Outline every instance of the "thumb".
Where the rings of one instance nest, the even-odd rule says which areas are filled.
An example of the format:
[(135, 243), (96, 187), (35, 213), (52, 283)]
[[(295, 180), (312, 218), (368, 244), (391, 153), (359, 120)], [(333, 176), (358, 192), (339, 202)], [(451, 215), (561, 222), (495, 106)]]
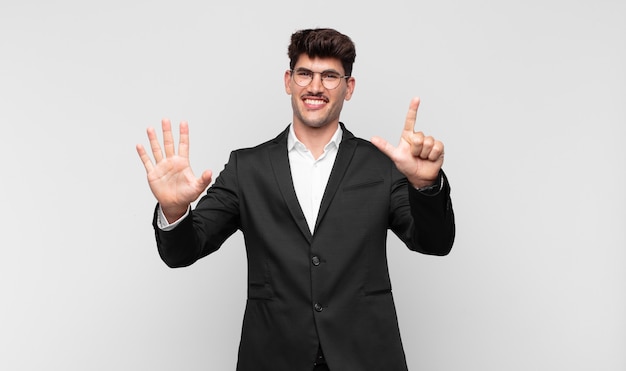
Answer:
[(382, 152), (386, 155), (391, 158), (393, 152), (394, 152), (395, 148), (394, 146), (389, 143), (389, 142), (382, 138), (377, 136), (375, 136), (371, 138), (371, 143), (375, 146)]
[(209, 170), (205, 170), (201, 175), (198, 181), (201, 186), (201, 188), (205, 189), (208, 187), (212, 180), (212, 172)]

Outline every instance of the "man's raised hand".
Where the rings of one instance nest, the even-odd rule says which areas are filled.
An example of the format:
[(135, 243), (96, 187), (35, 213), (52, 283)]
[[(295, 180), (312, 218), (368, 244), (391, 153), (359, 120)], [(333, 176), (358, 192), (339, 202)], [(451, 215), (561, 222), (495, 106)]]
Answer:
[(155, 162), (153, 163), (149, 155), (141, 144), (137, 144), (136, 148), (140, 158), (146, 170), (148, 182), (151, 190), (159, 203), (168, 222), (173, 222), (185, 214), (190, 204), (198, 198), (211, 182), (212, 174), (210, 170), (205, 170), (199, 178), (195, 177), (189, 164), (189, 131), (187, 122), (181, 122), (178, 155), (176, 151), (169, 119), (163, 119), (162, 124), (164, 155), (153, 127), (146, 129)]
[(410, 104), (400, 142), (396, 148), (381, 137), (374, 137), (370, 140), (376, 147), (390, 158), (395, 164), (399, 171), (403, 173), (414, 187), (420, 188), (432, 185), (437, 179), (444, 160), (444, 144), (430, 136), (426, 136), (421, 132), (414, 131), (418, 108), (420, 102), (419, 98), (413, 98)]

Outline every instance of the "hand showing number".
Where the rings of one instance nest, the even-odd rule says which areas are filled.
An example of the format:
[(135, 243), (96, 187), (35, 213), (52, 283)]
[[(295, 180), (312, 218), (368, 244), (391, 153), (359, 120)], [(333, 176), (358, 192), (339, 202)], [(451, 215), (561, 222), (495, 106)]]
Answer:
[(373, 137), (371, 141), (376, 147), (390, 158), (396, 165), (399, 171), (403, 173), (414, 187), (420, 188), (432, 185), (436, 180), (443, 163), (444, 157), (444, 144), (430, 136), (426, 136), (421, 132), (415, 132), (414, 128), (416, 120), (418, 107), (420, 102), (419, 98), (414, 98), (410, 104), (400, 142), (396, 148), (381, 137)]
[(189, 164), (189, 131), (187, 122), (181, 122), (178, 153), (176, 155), (170, 120), (162, 119), (163, 145), (165, 152), (165, 158), (153, 127), (147, 128), (147, 132), (155, 163), (151, 159), (142, 145), (138, 144), (136, 148), (140, 158), (145, 167), (150, 188), (160, 205), (167, 220), (173, 222), (185, 214), (191, 202), (195, 201), (211, 182), (212, 174), (210, 170), (205, 170), (199, 178), (195, 177)]

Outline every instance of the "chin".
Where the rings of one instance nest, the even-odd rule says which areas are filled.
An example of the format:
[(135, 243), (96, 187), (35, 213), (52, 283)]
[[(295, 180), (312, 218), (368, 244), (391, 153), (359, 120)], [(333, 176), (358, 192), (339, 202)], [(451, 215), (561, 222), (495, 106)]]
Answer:
[(301, 121), (305, 126), (313, 128), (322, 128), (328, 126), (334, 121), (327, 116), (321, 117), (317, 116), (319, 117), (301, 117)]
[(330, 123), (326, 122), (305, 122), (307, 121), (303, 122), (305, 126), (312, 128), (321, 128), (326, 126)]

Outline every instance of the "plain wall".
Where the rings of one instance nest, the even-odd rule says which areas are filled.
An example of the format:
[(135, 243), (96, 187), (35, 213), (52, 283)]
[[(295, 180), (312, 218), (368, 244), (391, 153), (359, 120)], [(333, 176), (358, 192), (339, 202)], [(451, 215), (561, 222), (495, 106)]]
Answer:
[(291, 32), (305, 27), (332, 27), (351, 36), (357, 47), (355, 96), (344, 107), (342, 121), (359, 137), (381, 136), (397, 144), (410, 98), (422, 97), (416, 126), (446, 143), (446, 171), (450, 179), (457, 221), (457, 238), (452, 254), (443, 258), (410, 253), (393, 234), (389, 238), (389, 261), (402, 334), (410, 370), (626, 370), (626, 147), (626, 3), (622, 1), (419, 1), (351, 2), (233, 1), (229, 2), (175, 1), (1, 1), (0, 6), (1, 237), (0, 242), (0, 370), (234, 370), (246, 293), (246, 257), (240, 232), (213, 255), (185, 269), (168, 269), (157, 256), (151, 221), (155, 201), (149, 190), (134, 144), (147, 144), (146, 127), (158, 127), (162, 117), (190, 122), (192, 166), (198, 175), (204, 168), (219, 173), (233, 149), (250, 146), (272, 138), (289, 124), (292, 110), (281, 79), (288, 66), (286, 50)]

